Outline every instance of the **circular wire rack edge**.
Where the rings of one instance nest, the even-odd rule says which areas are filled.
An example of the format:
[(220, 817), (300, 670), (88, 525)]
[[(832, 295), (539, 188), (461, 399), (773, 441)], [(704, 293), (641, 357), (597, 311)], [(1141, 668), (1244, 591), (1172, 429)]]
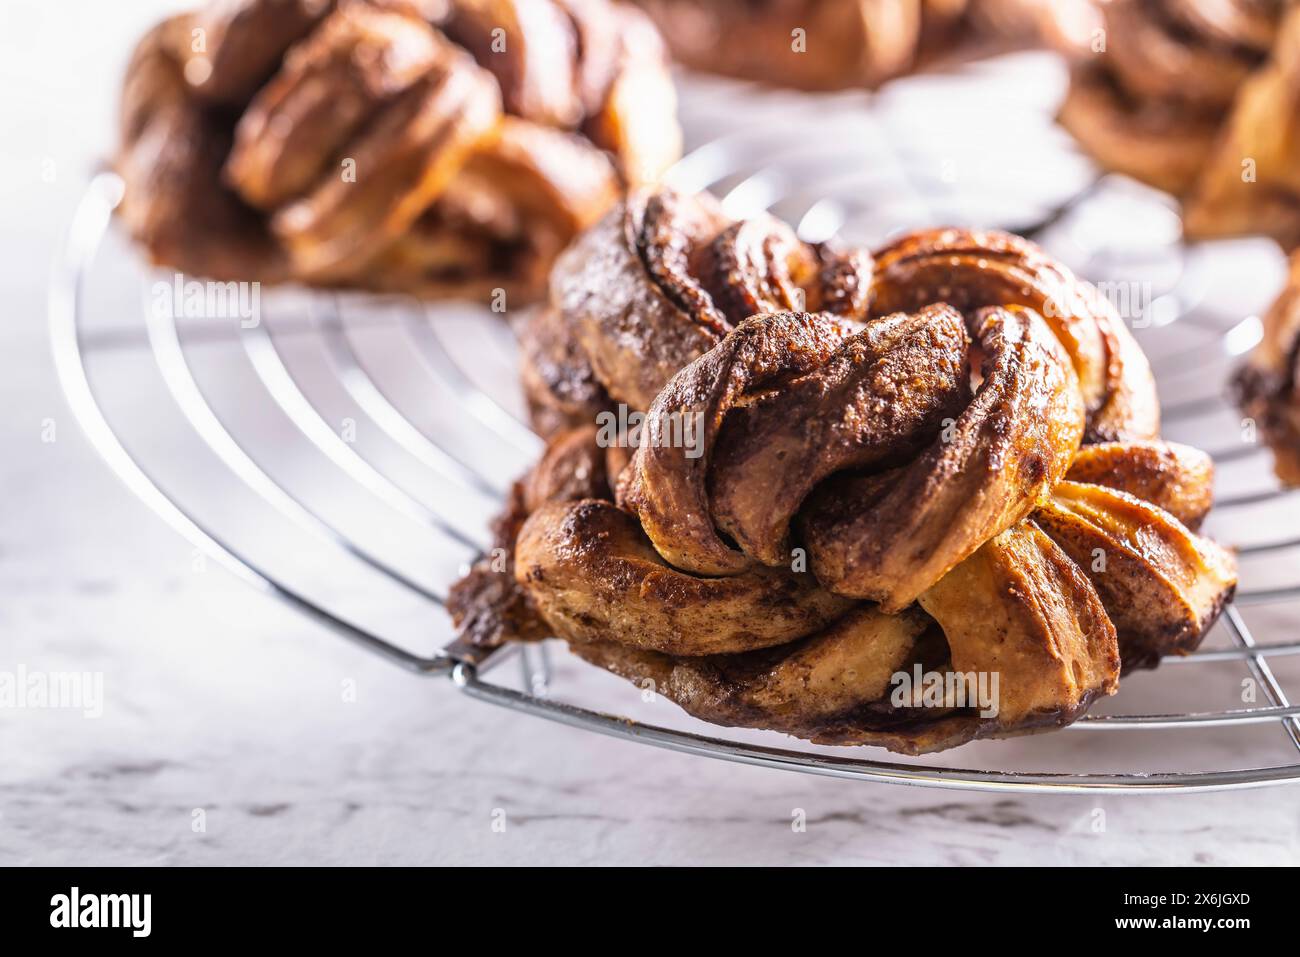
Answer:
[[(129, 489), (180, 534), (233, 575), (339, 635), (416, 674), (446, 676), (469, 697), (575, 727), (680, 752), (744, 763), (849, 779), (996, 792), (1195, 792), (1257, 787), (1300, 781), (1300, 763), (1152, 773), (1027, 772), (903, 763), (765, 745), (649, 724), (550, 697), (551, 663), (546, 645), (509, 647), (490, 654), (415, 653), (332, 611), (305, 591), (291, 585), (189, 511), (123, 442), (106, 414), (87, 370), (86, 358), (96, 347), (85, 327), (87, 281), (123, 190), (116, 175), (104, 171), (92, 178), (76, 210), (52, 273), (48, 301), (51, 341), (57, 374), (72, 410), (94, 448)], [(242, 482), (303, 529), (432, 604), (443, 605), (446, 582), (432, 587), (417, 581), (321, 515), (272, 476), (214, 412), (188, 363), (174, 317), (145, 313), (148, 343), (168, 390), (192, 428)], [(457, 516), (418, 500), (350, 445), (342, 442), (294, 379), (273, 335), (258, 326), (235, 331), (260, 382), (296, 427), (347, 476), (388, 507), (428, 527), (471, 558), (488, 544), (480, 531), (460, 527)], [(1234, 647), (1203, 650), (1170, 662), (1187, 665), (1238, 660), (1261, 686), (1266, 702), (1257, 707), (1162, 714), (1086, 716), (1068, 730), (1108, 730), (1279, 725), (1296, 751), (1300, 751), (1300, 706), (1291, 705), (1270, 666), (1271, 659), (1300, 653), (1300, 641), (1258, 642), (1236, 606), (1297, 598), (1300, 588), (1287, 587), (1243, 593), (1223, 614)], [(373, 379), (347, 342), (341, 309), (332, 298), (315, 325), (348, 392), (391, 437), (437, 475), (486, 500), (501, 497), (500, 477), (484, 473), (409, 421)], [(473, 418), (528, 461), (541, 446), (518, 419), (475, 385), (446, 347), (413, 312), (403, 320), (420, 343), (422, 358)], [(729, 148), (717, 140), (687, 157), (678, 173), (688, 181), (716, 182)], [(731, 180), (727, 197), (768, 190), (763, 206), (771, 205), (773, 181), (756, 174)], [(523, 691), (487, 680), (487, 675), (512, 656), (520, 659)], [(803, 219), (817, 231), (823, 208), (813, 201)], [(1279, 489), (1242, 498), (1241, 505), (1289, 493)], [(1084, 193), (1069, 198), (1062, 210), (1086, 198)], [(1061, 209), (1050, 209), (1044, 222), (1058, 219)]]

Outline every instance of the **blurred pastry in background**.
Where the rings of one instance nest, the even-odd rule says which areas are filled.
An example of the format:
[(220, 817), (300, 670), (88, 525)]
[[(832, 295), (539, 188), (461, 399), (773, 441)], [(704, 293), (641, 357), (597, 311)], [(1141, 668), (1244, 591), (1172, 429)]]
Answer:
[(636, 8), (607, 0), (217, 0), (199, 11), (163, 22), (142, 40), (129, 66), (123, 93), (121, 144), (114, 164), (126, 183), (122, 219), (156, 262), (219, 280), (288, 281), (483, 299), (503, 290), (516, 304), (540, 297), (552, 261), (573, 235), (600, 217), (627, 186), (654, 181), (679, 156), (681, 143), (665, 50), (652, 24)]
[(1071, 85), (1059, 120), (1102, 165), (1179, 196), (1191, 191), (1208, 159), (1218, 131), (1246, 77), (1266, 59), (1275, 34), (1280, 4), (1264, 0), (1064, 0), (1051, 9), (1066, 23), (1054, 36), (1074, 62)]
[(1184, 210), (1184, 221), (1188, 237), (1201, 238), (1262, 234), (1274, 238), (1287, 250), (1300, 246), (1300, 8), (1293, 8), (1282, 19), (1269, 60), (1244, 82)]
[(806, 90), (830, 90), (874, 86), (934, 62), (959, 50), (1004, 43), (1013, 36), (1026, 37), (1029, 20), (1024, 9), (1039, 0), (697, 0), (635, 0), (658, 24), (676, 60), (694, 69)]
[(1264, 317), (1262, 339), (1235, 378), (1237, 397), (1244, 414), (1254, 421), (1260, 436), (1274, 452), (1276, 474), (1287, 485), (1300, 485), (1300, 350), (1300, 252), (1292, 254), (1286, 287)]

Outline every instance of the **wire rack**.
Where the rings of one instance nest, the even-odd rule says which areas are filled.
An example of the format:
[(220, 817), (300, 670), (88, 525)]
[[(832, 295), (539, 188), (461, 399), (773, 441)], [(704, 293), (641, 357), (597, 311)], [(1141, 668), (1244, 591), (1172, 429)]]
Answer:
[(1281, 280), (1280, 254), (1261, 242), (1194, 248), (1179, 244), (1177, 215), (1164, 197), (1095, 172), (1050, 120), (1063, 78), (1050, 58), (1023, 55), (895, 84), (880, 93), (808, 97), (719, 80), (686, 78), (682, 120), (693, 149), (671, 175), (685, 189), (713, 189), (734, 216), (770, 208), (812, 241), (836, 234), (875, 243), (900, 229), (939, 224), (998, 226), (1031, 235), (1096, 283), (1134, 298), (1123, 307), (1152, 360), (1164, 399), (1166, 436), (1211, 449), (1218, 465), (1218, 502), (1209, 533), (1240, 548), (1243, 587), (1199, 652), (1125, 680), (1122, 692), (1061, 733), (970, 745), (926, 759), (889, 759), (876, 749), (819, 747), (764, 731), (720, 731), (543, 643), (468, 657), (440, 651), (453, 637), (443, 605), (449, 584), (488, 545), (486, 528), (510, 481), (534, 460), (542, 444), (526, 427), (515, 385), (515, 348), (507, 323), (475, 306), (285, 288), (259, 290), (256, 310), (209, 315), (208, 304), (188, 301), (174, 275), (149, 269), (111, 223), (122, 185), (111, 172), (93, 178), (78, 206), (50, 285), (49, 312), (56, 368), (73, 411), (95, 448), (130, 489), (209, 560), (328, 629), (417, 674), (447, 677), (468, 696), (591, 731), (714, 758), (854, 779), (996, 791), (1199, 791), (1300, 781), (1300, 709), (1287, 698), (1288, 663), (1300, 663), (1295, 627), (1300, 606), (1300, 497), (1275, 484), (1268, 456), (1222, 394), (1233, 360), (1257, 342), (1260, 309)]

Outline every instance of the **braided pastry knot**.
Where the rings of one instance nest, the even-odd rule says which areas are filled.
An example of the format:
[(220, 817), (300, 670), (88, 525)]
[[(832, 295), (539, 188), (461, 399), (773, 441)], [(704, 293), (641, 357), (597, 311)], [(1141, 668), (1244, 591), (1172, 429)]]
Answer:
[(968, 314), (987, 306), (1022, 306), (1044, 318), (1074, 369), (1085, 411), (1087, 441), (1154, 437), (1159, 431), (1159, 409), (1147, 360), (1109, 304), (1034, 245), (1009, 234), (940, 229), (907, 237), (872, 255), (865, 250), (802, 243), (789, 227), (768, 215), (736, 223), (708, 195), (688, 196), (663, 188), (635, 190), (594, 228), (581, 235), (558, 261), (551, 278), (551, 307), (536, 314), (524, 337), (524, 382), (537, 430), (546, 435), (564, 426), (587, 423), (612, 400), (645, 411), (677, 371), (716, 345), (743, 320), (755, 313), (807, 309), (854, 322), (943, 301)]
[(128, 184), (123, 216), (156, 260), (220, 279), (298, 280), (445, 295), (487, 296), (498, 287), (535, 299), (556, 254), (576, 232), (598, 219), (620, 193), (621, 183), (654, 180), (679, 154), (672, 89), (658, 35), (640, 13), (606, 0), (470, 0), (422, 5), (410, 0), (238, 0), (165, 22), (141, 42), (127, 75), (119, 168)]
[[(1003, 234), (936, 231), (907, 236), (874, 254), (821, 254), (866, 283), (832, 283), (796, 269), (798, 241), (762, 220), (677, 233), (676, 243), (640, 244), (645, 230), (626, 233), (644, 269), (620, 294), (608, 280), (589, 292), (605, 304), (662, 295), (666, 314), (635, 311), (643, 327), (606, 318), (619, 335), (601, 360), (629, 347), (634, 327), (648, 352), (678, 323), (710, 330), (718, 342), (673, 374), (652, 399), (631, 458), (591, 426), (561, 431), (532, 477), (514, 544), (513, 575), (524, 602), (579, 654), (636, 680), (647, 680), (695, 715), (722, 723), (772, 728), (827, 742), (880, 744), (912, 753), (1067, 722), (1116, 689), (1120, 671), (1194, 648), (1236, 585), (1234, 557), (1194, 531), (1211, 505), (1211, 463), (1202, 452), (1157, 441), (1158, 416), (1148, 367), (1109, 306), (1031, 244)], [(947, 698), (937, 703), (897, 695), (899, 674), (991, 677), (999, 686), (994, 712)], [(840, 314), (786, 310), (756, 314), (728, 328), (702, 327), (700, 317), (728, 302), (766, 302), (803, 289), (854, 288), (856, 294), (830, 297)], [(608, 494), (558, 480), (565, 473), (611, 477)], [(638, 379), (603, 382), (615, 396), (646, 386)], [(676, 221), (701, 224), (680, 196)], [(591, 362), (596, 374), (623, 366)]]
[[(1067, 0), (1042, 6), (1042, 18), (1051, 23), (1046, 33), (1077, 60), (1059, 120), (1101, 164), (1177, 195), (1193, 192), (1207, 164), (1218, 165), (1213, 153), (1222, 122), (1246, 79), (1264, 60), (1273, 42), (1283, 5), (1278, 0)], [(1230, 165), (1239, 173), (1239, 156)]]

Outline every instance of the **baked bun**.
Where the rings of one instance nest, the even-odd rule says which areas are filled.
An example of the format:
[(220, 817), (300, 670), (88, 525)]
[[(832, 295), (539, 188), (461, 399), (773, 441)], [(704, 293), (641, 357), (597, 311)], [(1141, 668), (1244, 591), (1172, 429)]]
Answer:
[(423, 4), (408, 0), (235, 0), (163, 22), (140, 42), (127, 73), (117, 167), (126, 182), (123, 219), (156, 262), (219, 280), (293, 281), (483, 299), (502, 289), (524, 301), (541, 295), (551, 262), (573, 235), (599, 218), (626, 185), (654, 181), (679, 154), (680, 138), (662, 42), (639, 11), (608, 0), (464, 0)]
[[(699, 717), (719, 723), (776, 729), (826, 743), (876, 744), (911, 753), (1066, 724), (1117, 688), (1120, 672), (1194, 649), (1236, 587), (1233, 555), (1195, 531), (1211, 505), (1212, 466), (1203, 452), (1161, 441), (1154, 386), (1147, 362), (1109, 304), (1033, 244), (1008, 234), (947, 229), (908, 234), (875, 251), (807, 245), (770, 216), (733, 223), (711, 199), (661, 190), (633, 192), (557, 263), (545, 322), (555, 344), (532, 400), (539, 417), (555, 426), (548, 451), (516, 495), (502, 548), (509, 552), (509, 588), (482, 565), (454, 590), (452, 608), (470, 640), (489, 644), (546, 633), (566, 639), (577, 654), (665, 694)], [(993, 709), (899, 697), (895, 679), (919, 669), (948, 683), (997, 675), (999, 704)], [(555, 385), (582, 381), (591, 388), (558, 396)], [(615, 421), (633, 423), (635, 435), (610, 431)]]

